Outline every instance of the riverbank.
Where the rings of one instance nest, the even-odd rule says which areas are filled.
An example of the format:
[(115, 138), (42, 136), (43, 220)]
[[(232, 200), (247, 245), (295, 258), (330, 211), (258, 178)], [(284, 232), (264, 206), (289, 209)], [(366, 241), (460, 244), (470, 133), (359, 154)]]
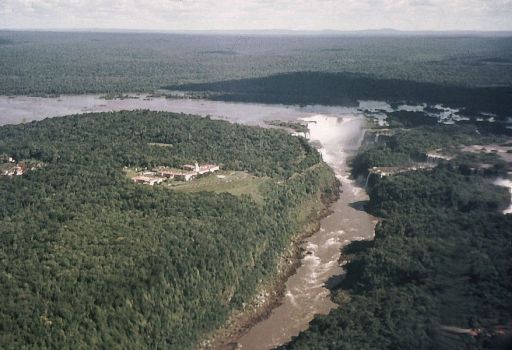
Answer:
[[(277, 274), (266, 281), (262, 283), (253, 299), (248, 302), (244, 309), (234, 311), (224, 326), (209, 334), (199, 344), (198, 349), (222, 349), (229, 350), (237, 348), (237, 340), (249, 329), (269, 316), (273, 309), (280, 305), (285, 294), (286, 290), (286, 282), (297, 270), (301, 264), (301, 259), (305, 257), (306, 252), (302, 246), (306, 238), (310, 237), (320, 229), (321, 224), (321, 220), (332, 214), (331, 206), (339, 199), (340, 184), (335, 185), (337, 190), (334, 197), (322, 201), (322, 207), (312, 211), (317, 212), (316, 218), (308, 223), (305, 223), (297, 236), (293, 238), (288, 247), (281, 255), (277, 264)], [(318, 203), (306, 203), (302, 206), (306, 208), (311, 204), (317, 207)]]
[(342, 185), (342, 191), (338, 200), (330, 205), (330, 214), (320, 220), (320, 226), (314, 234), (305, 239), (301, 246), (306, 253), (301, 259), (299, 264), (285, 282), (285, 291), (279, 303), (267, 313), (265, 318), (253, 325), (234, 342), (229, 345), (236, 348), (256, 350), (273, 348), (286, 343), (308, 327), (311, 320), (318, 314), (326, 314), (338, 305), (334, 303), (328, 286), (344, 272), (340, 264), (341, 248), (352, 241), (373, 238), (376, 219), (358, 208), (358, 203), (368, 199), (364, 190), (349, 177), (350, 169), (347, 164), (347, 159), (356, 152), (360, 145), (364, 134), (364, 120), (358, 116), (348, 115), (337, 117), (316, 115), (303, 119), (310, 129), (309, 141), (317, 146), (325, 161), (331, 168)]
[[(34, 307), (18, 309), (5, 302), (2, 308), (3, 326), (0, 348), (38, 347), (40, 343), (52, 348), (114, 346), (148, 348), (193, 349), (204, 333), (222, 325), (232, 310), (251, 298), (261, 280), (274, 273), (276, 260), (302, 226), (321, 210), (321, 194), (331, 195), (337, 179), (316, 151), (303, 140), (275, 130), (244, 126), (197, 117), (160, 112), (136, 111), (53, 118), (41, 122), (0, 128), (0, 147), (2, 153), (17, 160), (32, 159), (46, 163), (45, 167), (25, 176), (0, 179), (0, 202), (4, 216), (0, 220), (5, 230), (5, 271), (10, 271), (12, 278), (2, 289), (7, 301), (22, 295)], [(184, 193), (156, 186), (137, 186), (121, 172), (129, 162), (138, 168), (146, 166), (145, 159), (168, 166), (187, 163), (198, 157), (213, 159), (227, 169), (246, 170), (270, 179), (261, 187), (266, 199), (262, 204), (248, 197), (204, 192)], [(39, 309), (45, 322), (42, 326), (40, 317), (29, 317), (24, 313)], [(152, 144), (170, 144), (183, 152), (175, 152), (169, 147), (153, 147)], [(49, 244), (40, 244), (30, 237), (37, 237)], [(18, 253), (22, 250), (35, 252), (29, 256)], [(134, 134), (132, 130), (144, 130), (143, 134)], [(41, 326), (49, 331), (37, 333)], [(48, 298), (48, 290), (56, 297)]]
[[(345, 266), (347, 273), (340, 286), (340, 295), (335, 300), (342, 305), (325, 316), (316, 318), (307, 330), (279, 349), (288, 350), (311, 349), (346, 348), (413, 349), (418, 348), (463, 349), (510, 348), (510, 338), (507, 330), (510, 324), (511, 296), (509, 272), (511, 251), (510, 228), (512, 216), (502, 212), (510, 202), (508, 191), (495, 185), (494, 175), (481, 171), (471, 171), (477, 163), (500, 161), (496, 154), (488, 156), (474, 156), (462, 153), (450, 159), (441, 159), (435, 168), (377, 176), (368, 184), (371, 197), (366, 206), (370, 212), (383, 218), (372, 243), (351, 245), (347, 251), (351, 257)], [(376, 166), (406, 166), (410, 157), (393, 157), (405, 151), (429, 155), (432, 149), (442, 149), (451, 144), (456, 151), (469, 143), (489, 144), (488, 139), (498, 136), (469, 131), (464, 127), (450, 126), (426, 127), (420, 126), (403, 133), (398, 129), (384, 140), (372, 140), (357, 158), (367, 160), (362, 173), (367, 173)], [(455, 333), (454, 329), (469, 331)], [(395, 163), (402, 158), (404, 163)]]
[[(258, 294), (257, 305), (266, 305), (259, 314), (246, 313), (246, 324), (251, 327), (240, 328), (237, 337), (230, 338), (238, 341), (246, 349), (258, 344), (262, 338), (257, 332), (269, 334), (270, 344), (259, 344), (268, 348), (287, 342), (290, 338), (306, 328), (316, 314), (325, 314), (337, 305), (332, 302), (329, 290), (325, 287), (331, 277), (338, 276), (344, 272), (338, 262), (342, 246), (353, 240), (372, 238), (375, 223), (373, 218), (364, 212), (351, 207), (352, 203), (367, 200), (364, 191), (350, 180), (346, 164), (347, 157), (356, 152), (362, 139), (364, 119), (362, 113), (353, 108), (317, 106), (295, 106), (230, 103), (214, 101), (174, 99), (147, 99), (102, 100), (97, 96), (61, 96), (62, 100), (34, 99), (0, 99), (4, 117), (18, 123), (23, 121), (20, 117), (27, 111), (29, 120), (37, 117), (42, 110), (50, 116), (56, 116), (77, 112), (84, 113), (101, 110), (109, 111), (120, 109), (154, 109), (213, 116), (235, 123), (265, 125), (265, 121), (278, 119), (292, 121), (300, 120), (307, 123), (312, 132), (308, 136), (309, 141), (316, 146), (343, 186), (342, 200), (332, 203), (330, 209), (331, 215), (317, 211), (315, 218), (309, 218), (308, 223), (320, 221), (320, 230), (317, 225), (295, 232), (308, 233), (316, 232), (311, 235), (301, 234), (287, 250), (288, 254), (283, 256), (280, 266), (281, 277), (270, 280)], [(298, 186), (307, 185), (311, 177), (306, 177)], [(281, 283), (281, 293), (266, 293), (266, 290), (278, 290)], [(302, 250), (308, 251), (303, 257), (298, 253)], [(299, 246), (296, 251), (292, 246)]]
[(340, 264), (341, 254), (341, 247), (355, 240), (372, 239), (376, 220), (361, 209), (355, 204), (367, 199), (365, 191), (354, 181), (350, 179), (350, 169), (347, 164), (348, 158), (357, 152), (364, 135), (364, 122), (361, 118), (348, 115), (341, 117), (331, 117), (323, 115), (316, 115), (302, 120), (309, 128), (309, 141), (317, 146), (319, 151), (342, 185), (342, 191), (304, 231), (304, 234), (293, 240), (288, 248), (281, 257), (277, 276), (262, 286), (256, 296), (245, 310), (240, 310), (234, 313), (224, 327), (213, 333), (202, 345), (201, 349), (269, 349), (283, 344), (305, 329), (316, 314), (324, 314), (336, 306), (331, 300), (331, 294), (327, 285), (344, 273)]

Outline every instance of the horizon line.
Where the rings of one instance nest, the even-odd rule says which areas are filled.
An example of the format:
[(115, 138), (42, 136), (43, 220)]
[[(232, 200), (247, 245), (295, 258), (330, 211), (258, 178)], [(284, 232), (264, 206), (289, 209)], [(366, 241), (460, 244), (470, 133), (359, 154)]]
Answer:
[(342, 29), (281, 29), (277, 28), (269, 29), (147, 29), (125, 28), (97, 28), (93, 27), (81, 28), (28, 28), (0, 28), (0, 31), (10, 31), (27, 32), (31, 31), (38, 32), (81, 32), (104, 33), (151, 33), (174, 34), (271, 34), (307, 34), (312, 35), (325, 34), (332, 35), (355, 34), (370, 34), (391, 35), (410, 34), (414, 35), (443, 34), (471, 34), (476, 35), (481, 34), (512, 35), (512, 29), (508, 30), (490, 30), (468, 29), (460, 29), (438, 30), (433, 29), (423, 30), (408, 30), (389, 28), (363, 29), (348, 30)]

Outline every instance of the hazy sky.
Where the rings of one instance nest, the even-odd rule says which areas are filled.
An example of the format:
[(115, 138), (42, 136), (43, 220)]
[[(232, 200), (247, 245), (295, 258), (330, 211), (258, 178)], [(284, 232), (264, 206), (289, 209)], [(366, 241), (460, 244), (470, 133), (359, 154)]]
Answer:
[(512, 0), (239, 0), (87, 0), (0, 0), (0, 28), (108, 28), (131, 29), (193, 30), (208, 29), (281, 29), (314, 30), (330, 29), (351, 30), (387, 28), (406, 30), (512, 30)]

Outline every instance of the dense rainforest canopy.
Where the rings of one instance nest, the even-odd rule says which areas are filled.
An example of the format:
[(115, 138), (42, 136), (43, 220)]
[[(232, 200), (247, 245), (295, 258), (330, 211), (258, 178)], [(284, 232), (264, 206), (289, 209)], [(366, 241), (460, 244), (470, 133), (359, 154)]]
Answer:
[[(394, 103), (440, 104), (457, 108), (467, 120), (451, 126), (439, 126), (423, 112), (397, 111), (388, 114), (390, 130), (366, 145), (352, 162), (354, 176), (367, 176), (372, 167), (410, 166), (427, 160), (426, 152), (440, 148), (451, 153), (453, 159), (440, 161), (435, 169), (408, 172), (388, 177), (370, 176), (368, 210), (382, 218), (373, 241), (352, 243), (344, 253), (350, 259), (345, 280), (333, 294), (333, 300), (343, 306), (315, 319), (309, 328), (283, 349), (466, 349), (507, 348), (507, 340), (496, 336), (500, 327), (510, 327), (512, 316), (512, 216), (499, 212), (509, 201), (507, 190), (492, 185), (492, 177), (506, 174), (507, 165), (497, 154), (460, 154), (460, 145), (503, 142), (512, 108), (512, 39), (472, 37), (338, 37), (181, 35), (151, 33), (47, 33), (0, 31), (0, 94), (60, 94), (149, 92), (163, 87), (201, 92), (211, 99), (293, 104), (357, 105), (360, 99), (379, 99)], [(138, 111), (64, 117), (0, 128), (0, 157), (43, 166), (22, 176), (0, 177), (0, 348), (127, 348), (192, 349), (203, 335), (223, 324), (231, 311), (252, 297), (258, 284), (275, 275), (277, 257), (336, 193), (336, 180), (319, 155), (304, 139), (292, 137), (280, 130), (267, 130), (175, 114)], [(134, 185), (122, 168), (176, 167), (197, 161), (219, 163), (222, 169), (244, 171), (264, 179), (258, 189), (262, 202), (249, 196), (207, 192), (184, 193), (161, 186)], [(454, 334), (452, 328), (473, 331), (476, 335)], [(274, 123), (299, 130), (303, 127)], [(482, 120), (495, 117), (495, 124)], [(475, 171), (484, 162), (485, 170)]]
[[(368, 175), (368, 170), (374, 167), (387, 167), (410, 166), (427, 160), (427, 153), (440, 148), (445, 154), (453, 157), (450, 163), (461, 167), (461, 170), (477, 167), (482, 164), (489, 164), (488, 168), (482, 171), (487, 174), (495, 176), (502, 175), (506, 176), (508, 164), (498, 155), (493, 153), (481, 154), (473, 154), (460, 151), (462, 145), (502, 143), (508, 142), (507, 136), (484, 132), (472, 125), (444, 125), (440, 124), (425, 126), (420, 123), (418, 127), (407, 129), (399, 128), (393, 129), (392, 135), (378, 135), (378, 142), (372, 142), (380, 132), (377, 130), (367, 133), (367, 144), (362, 146), (362, 150), (351, 160), (352, 172), (355, 177)], [(428, 120), (433, 118), (423, 117)]]
[(369, 75), (377, 79), (394, 79), (459, 86), (512, 86), (512, 37), (446, 36), (397, 36), (393, 37), (349, 36), (201, 35), (158, 33), (113, 33), (0, 31), (0, 94), (61, 94), (147, 92), (168, 85), (222, 81), (230, 79), (257, 78), (281, 73), (307, 71), (335, 73), (344, 72)]
[[(325, 202), (335, 195), (337, 185), (333, 174), (322, 161), (318, 153), (303, 139), (290, 136), (283, 131), (244, 126), (185, 115), (137, 111), (64, 117), (0, 128), (0, 153), (18, 160), (37, 160), (45, 166), (20, 176), (0, 178), (0, 348), (129, 348), (180, 349), (192, 348), (205, 333), (223, 324), (231, 309), (239, 307), (253, 295), (258, 284), (275, 273), (278, 255), (287, 247), (292, 237), (300, 233), (303, 224), (315, 219)], [(219, 163), (225, 169), (246, 171), (269, 179), (260, 190), (265, 201), (256, 204), (248, 195), (236, 196), (225, 193), (181, 193), (159, 186), (135, 185), (122, 173), (125, 166), (144, 168), (160, 165), (176, 166), (194, 161)]]

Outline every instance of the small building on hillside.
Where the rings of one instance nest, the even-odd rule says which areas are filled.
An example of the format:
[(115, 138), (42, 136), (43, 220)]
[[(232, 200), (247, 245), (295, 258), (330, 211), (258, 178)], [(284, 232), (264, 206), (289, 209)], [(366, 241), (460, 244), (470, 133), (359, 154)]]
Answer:
[(161, 166), (154, 169), (155, 173), (159, 176), (168, 179), (174, 179), (181, 176), (188, 172), (186, 172), (182, 170), (165, 167)]
[(164, 179), (163, 178), (140, 175), (141, 176), (136, 176), (132, 178), (132, 181), (136, 183), (142, 184), (146, 184), (152, 186), (156, 184), (160, 184)]
[(141, 184), (147, 184), (153, 186), (154, 184), (158, 184), (168, 179), (173, 179), (181, 181), (190, 181), (201, 175), (214, 172), (220, 170), (220, 166), (213, 164), (206, 164), (200, 165), (196, 162), (194, 165), (186, 164), (182, 166), (183, 170), (170, 168), (169, 167), (161, 166), (155, 168), (151, 171), (147, 171), (141, 172), (136, 176), (132, 178), (133, 182)]
[(195, 165), (187, 164), (183, 165), (182, 168), (186, 170), (193, 171), (198, 171), (199, 169), (199, 167), (198, 163), (195, 163)]
[(192, 172), (186, 172), (178, 174), (177, 174), (173, 177), (178, 180), (185, 181), (189, 181), (197, 177), (198, 173), (194, 171), (190, 171)]
[(3, 175), (6, 176), (19, 176), (23, 175), (26, 171), (26, 167), (22, 164), (19, 164), (9, 169), (4, 171)]
[(202, 175), (208, 173), (212, 173), (216, 171), (221, 170), (220, 169), (219, 165), (211, 164), (206, 164), (200, 165), (196, 162), (194, 165), (188, 164), (183, 165), (183, 168), (187, 170), (195, 172), (200, 175)]
[(157, 170), (157, 174), (162, 177), (164, 177), (168, 179), (174, 179), (176, 176), (181, 174), (182, 173), (181, 171), (177, 171), (175, 170), (162, 168)]
[(199, 170), (198, 172), (199, 174), (212, 173), (216, 171), (219, 171), (220, 169), (219, 165), (211, 164), (205, 164), (200, 166), (199, 165)]

